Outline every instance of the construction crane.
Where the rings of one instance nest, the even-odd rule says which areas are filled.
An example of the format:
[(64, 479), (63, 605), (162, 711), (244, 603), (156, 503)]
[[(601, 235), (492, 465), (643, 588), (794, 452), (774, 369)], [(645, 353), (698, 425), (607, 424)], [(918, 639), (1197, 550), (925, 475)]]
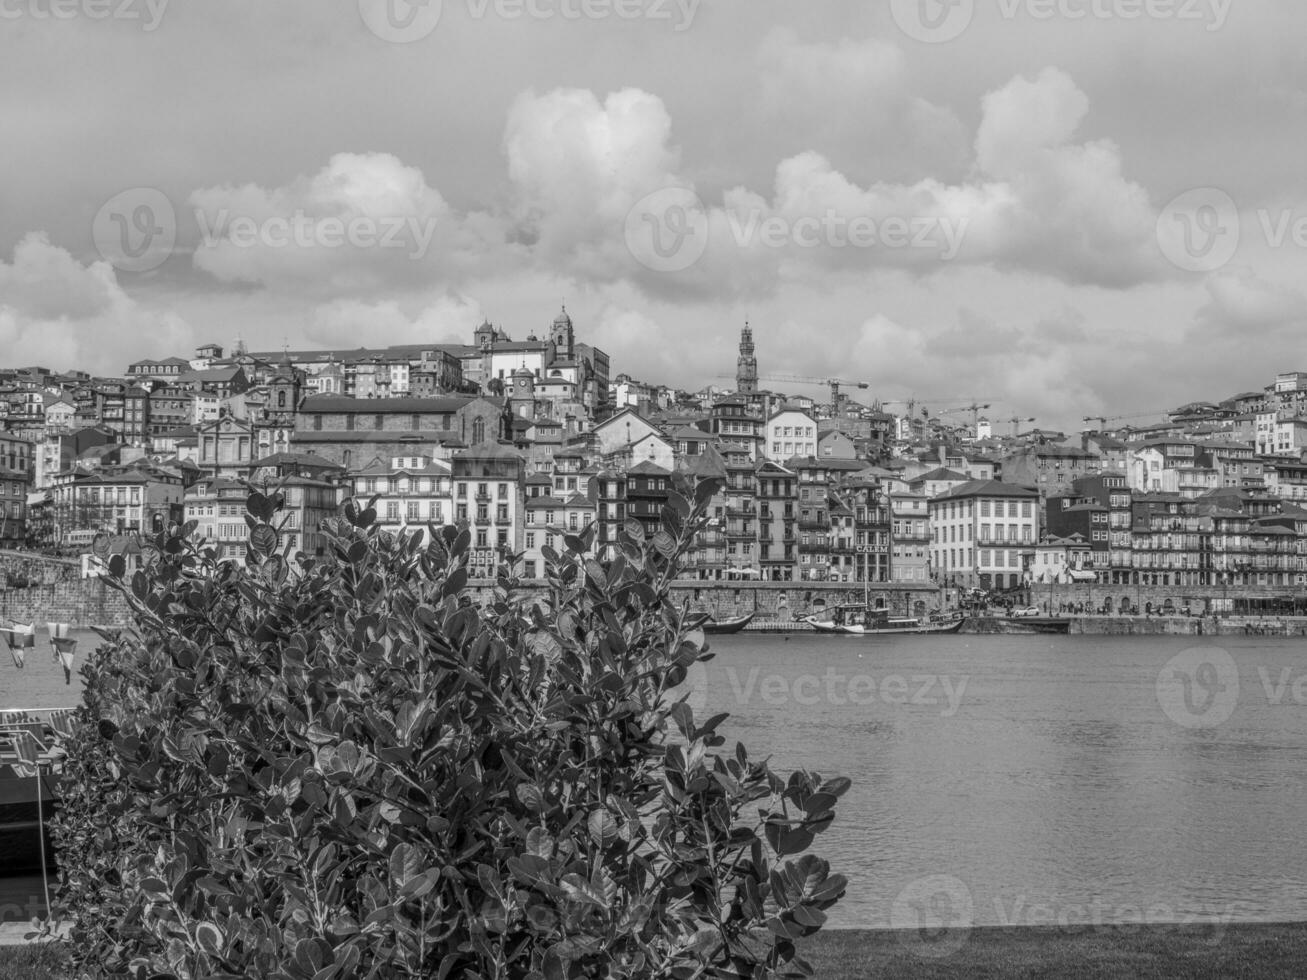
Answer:
[(1001, 420), (1010, 423), (1013, 427), (1012, 432), (1012, 436), (1015, 440), (1019, 435), (1019, 426), (1024, 423), (1037, 421), (1034, 417), (1013, 417), (1013, 418)]
[[(841, 388), (854, 388), (867, 391), (872, 386), (867, 382), (850, 381), (833, 378), (822, 378), (788, 375), (766, 375), (758, 377), (757, 381), (775, 382), (793, 384), (829, 386), (831, 398), (830, 404), (833, 410), (838, 407)], [(736, 376), (723, 374), (718, 376), (723, 378)]]
[(1121, 421), (1130, 419), (1149, 418), (1168, 414), (1164, 411), (1158, 412), (1149, 412), (1114, 416), (1110, 417), (1096, 416), (1087, 416), (1083, 418), (1083, 422), (1098, 422), (1100, 431), (1108, 422), (1117, 421)]
[(972, 404), (955, 408), (946, 409), (937, 411), (935, 415), (942, 415), (955, 414), (961, 412), (970, 412), (972, 416), (972, 424), (971, 426), (973, 433), (978, 425), (979, 415), (980, 411), (991, 409), (991, 403), (980, 404), (978, 400), (973, 400)]

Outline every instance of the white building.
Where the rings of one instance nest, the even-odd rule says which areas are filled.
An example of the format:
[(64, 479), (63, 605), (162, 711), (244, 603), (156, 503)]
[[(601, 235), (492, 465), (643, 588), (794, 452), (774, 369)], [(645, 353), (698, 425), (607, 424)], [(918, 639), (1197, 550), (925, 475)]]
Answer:
[(564, 549), (564, 536), (571, 534), (578, 534), (596, 519), (596, 504), (585, 496), (578, 493), (564, 499), (550, 495), (544, 495), (527, 500), (525, 506), (524, 544), (522, 564), (519, 568), (520, 576), (527, 579), (539, 579), (544, 577), (546, 564), (543, 553), (545, 546), (561, 553)]
[(1096, 574), (1085, 566), (1092, 562), (1092, 548), (1079, 533), (1063, 538), (1047, 535), (1033, 550), (1033, 558), (1026, 579), (1028, 585), (1051, 584), (1071, 584), (1081, 582), (1094, 582), (1097, 578)]
[(1022, 553), (1034, 545), (1038, 531), (1038, 492), (1034, 489), (992, 481), (971, 481), (929, 501), (932, 573), (940, 582), (958, 586), (1001, 589), (1016, 588), (1022, 584), (1024, 571)]
[(805, 412), (792, 409), (786, 409), (774, 413), (766, 422), (764, 432), (764, 455), (773, 461), (782, 462), (794, 457), (816, 457), (818, 453), (818, 442), (817, 423), (814, 417)]
[(440, 527), (453, 522), (453, 505), (451, 467), (449, 463), (423, 455), (378, 459), (362, 469), (350, 472), (349, 479), (355, 496), (364, 502), (376, 498), (377, 523), (386, 530), (412, 532), (424, 535), (428, 523)]

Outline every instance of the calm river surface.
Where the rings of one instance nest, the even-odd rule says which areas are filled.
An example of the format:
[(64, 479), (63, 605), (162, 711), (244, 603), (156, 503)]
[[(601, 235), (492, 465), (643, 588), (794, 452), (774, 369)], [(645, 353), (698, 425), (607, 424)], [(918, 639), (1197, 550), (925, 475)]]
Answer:
[[(849, 639), (803, 635), (712, 637), (715, 658), (694, 678), (698, 717), (731, 712), (722, 732), (784, 771), (803, 766), (854, 780), (832, 826), (814, 848), (850, 879), (848, 895), (832, 913), (832, 927), (917, 927), (914, 909), (933, 909), (946, 920), (981, 925), (1113, 924), (1149, 920), (1307, 920), (1307, 850), (1301, 845), (1307, 812), (1307, 643), (1272, 638), (1100, 637), (928, 636)], [(47, 650), (36, 649), (23, 672), (0, 664), (0, 707), (49, 707), (75, 704), (80, 692), (78, 677), (69, 688)], [(89, 633), (81, 645), (89, 651), (97, 639)]]
[(926, 907), (982, 925), (1108, 924), (1156, 920), (1307, 920), (1307, 850), (1300, 846), (1307, 813), (1307, 643), (1280, 638), (1221, 638), (1218, 646), (1194, 637), (917, 636), (866, 638), (743, 635), (711, 638), (716, 657), (698, 678), (705, 711), (732, 713), (722, 732), (785, 770), (801, 767), (854, 780), (832, 826), (813, 848), (850, 879), (847, 897), (832, 913), (833, 927), (916, 927), (912, 909)]

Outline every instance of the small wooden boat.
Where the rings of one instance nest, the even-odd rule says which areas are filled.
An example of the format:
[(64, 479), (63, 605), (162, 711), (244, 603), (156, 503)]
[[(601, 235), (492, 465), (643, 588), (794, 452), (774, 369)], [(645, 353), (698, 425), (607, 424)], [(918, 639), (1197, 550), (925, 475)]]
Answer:
[(60, 753), (49, 748), (54, 730), (66, 731), (71, 717), (71, 709), (38, 711), (0, 710), (0, 874), (15, 874), (46, 870), (54, 864), (55, 854), (48, 830), (48, 820), (58, 805), (56, 769), (60, 766)]
[(802, 619), (820, 633), (847, 635), (918, 634), (948, 634), (957, 633), (965, 622), (962, 618), (946, 621), (926, 621), (913, 617), (891, 617), (887, 610), (871, 610), (859, 605), (835, 607), (827, 613), (809, 616)]
[[(48, 868), (55, 865), (55, 853), (48, 829), (48, 821), (58, 804), (54, 776), (44, 771), (39, 777), (19, 774), (12, 765), (0, 765), (0, 875), (40, 872), (42, 865), (42, 850), (39, 841), (44, 843), (44, 859)], [(38, 802), (38, 784), (41, 790)]]
[(755, 618), (753, 613), (740, 617), (723, 620), (718, 620), (711, 618), (700, 627), (708, 634), (733, 634), (741, 631)]
[(745, 616), (722, 620), (718, 620), (710, 613), (701, 613), (702, 618), (697, 620), (694, 624), (695, 628), (702, 629), (705, 634), (721, 635), (738, 633), (751, 622), (755, 615), (751, 613)]

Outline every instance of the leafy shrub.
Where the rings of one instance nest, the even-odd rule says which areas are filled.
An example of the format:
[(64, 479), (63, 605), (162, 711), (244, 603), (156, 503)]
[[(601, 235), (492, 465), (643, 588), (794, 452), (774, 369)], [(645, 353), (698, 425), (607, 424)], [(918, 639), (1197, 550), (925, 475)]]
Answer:
[(136, 625), (100, 648), (86, 668), (86, 702), (72, 735), (56, 835), (62, 866), (55, 916), (70, 920), (78, 976), (332, 978), (377, 977), (671, 978), (808, 976), (794, 941), (818, 930), (846, 883), (808, 850), (849, 783), (803, 772), (782, 779), (738, 746), (721, 754), (723, 714), (701, 722), (677, 691), (693, 664), (710, 656), (691, 614), (668, 599), (678, 560), (702, 523), (710, 486), (693, 503), (677, 495), (654, 536), (628, 521), (611, 563), (590, 557), (595, 528), (567, 539), (564, 555), (547, 550), (549, 603), (531, 602), (504, 575), (483, 609), (469, 600), (467, 529), (432, 528), (429, 543), (377, 529), (374, 512), (351, 502), (329, 526), (331, 553), (293, 567), (277, 549), (278, 495), (249, 496), (250, 547), (245, 564), (221, 563), (182, 526), (151, 540), (144, 569), (119, 583), (135, 609)]

